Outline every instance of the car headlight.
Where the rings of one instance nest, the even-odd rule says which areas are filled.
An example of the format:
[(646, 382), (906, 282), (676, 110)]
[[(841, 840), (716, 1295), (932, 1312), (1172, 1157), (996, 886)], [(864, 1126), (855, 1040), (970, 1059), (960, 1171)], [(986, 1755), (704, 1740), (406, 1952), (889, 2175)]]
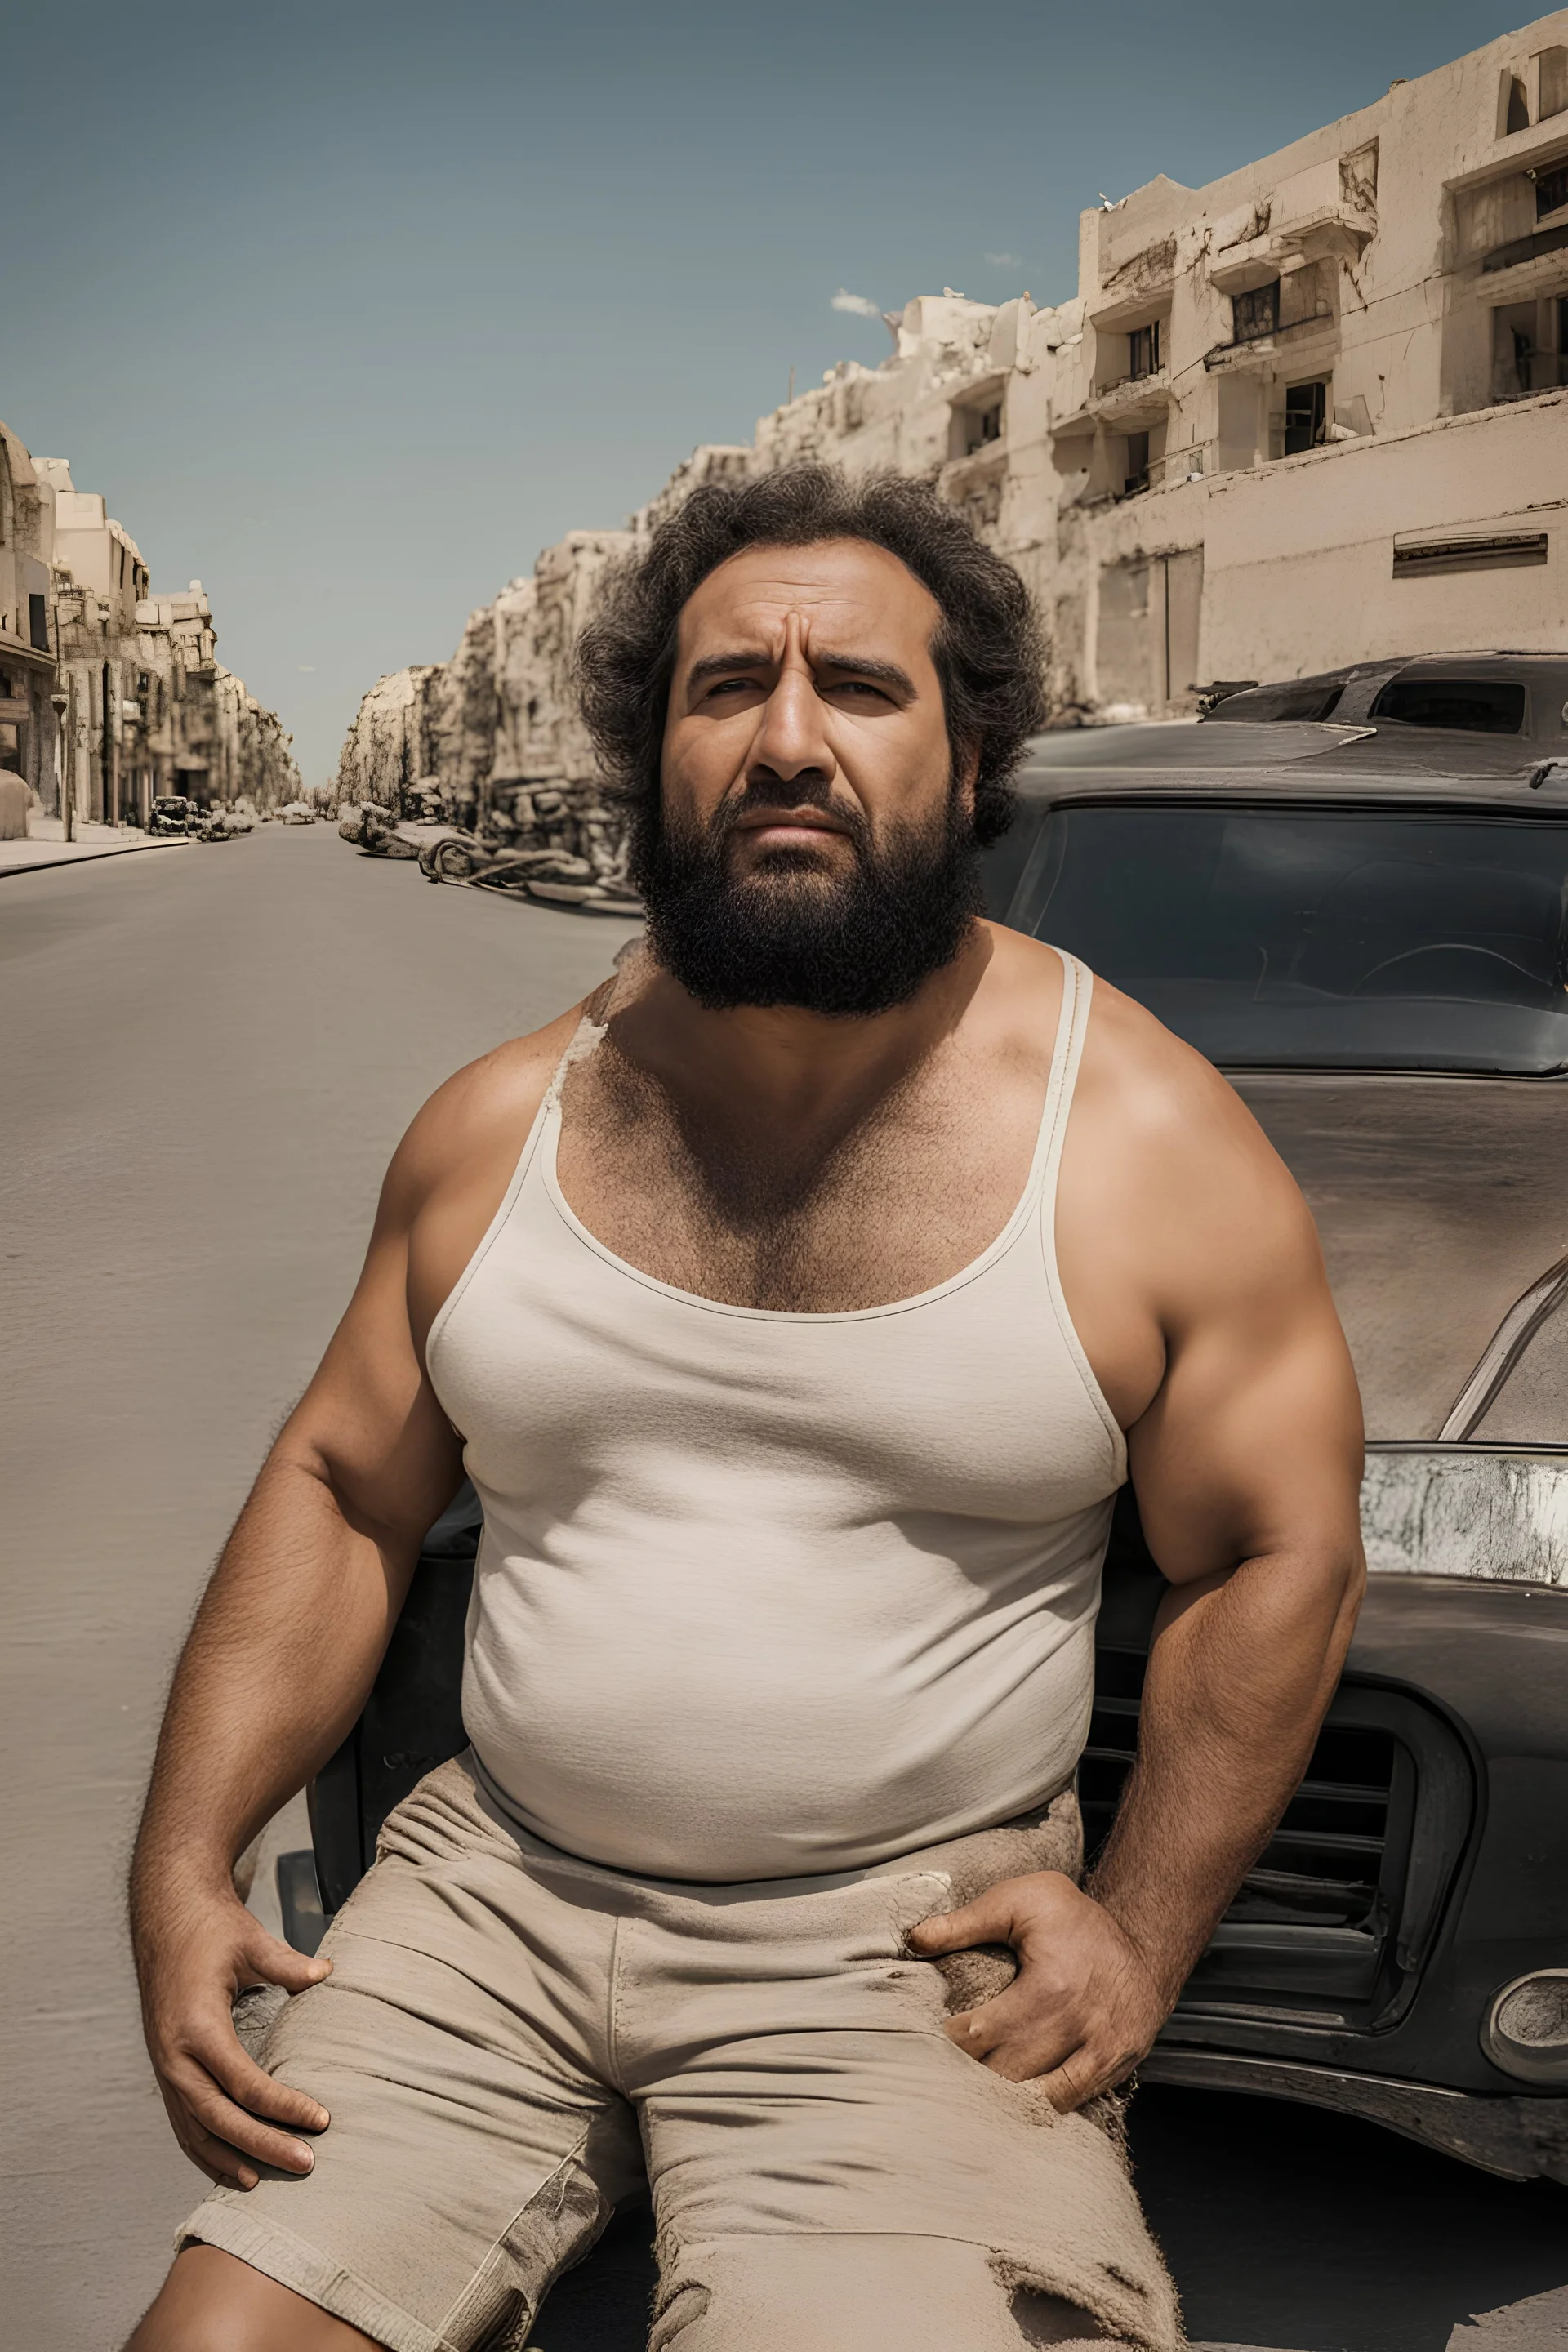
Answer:
[(1391, 1444), (1369, 1447), (1362, 1495), (1362, 1523), (1368, 1569), (1374, 1573), (1435, 1574), (1468, 1579), (1568, 1587), (1568, 1451), (1531, 1453), (1483, 1446)]
[(1484, 2052), (1500, 2069), (1522, 2081), (1543, 2084), (1568, 2084), (1568, 1968), (1536, 1970), (1502, 1987), (1492, 2000), (1480, 2037)]

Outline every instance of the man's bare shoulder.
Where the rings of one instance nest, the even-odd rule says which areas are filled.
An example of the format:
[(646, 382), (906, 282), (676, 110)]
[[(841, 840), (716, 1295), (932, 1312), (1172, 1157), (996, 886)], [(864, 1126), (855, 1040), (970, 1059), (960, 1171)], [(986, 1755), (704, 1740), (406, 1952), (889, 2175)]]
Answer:
[(400, 1142), (388, 1173), (387, 1194), (414, 1214), (453, 1178), (479, 1171), (498, 1157), (515, 1163), (555, 1071), (585, 1009), (586, 999), (534, 1033), (505, 1042), (453, 1074), (424, 1104)]
[[(1134, 1000), (1099, 976), (1092, 977), (1090, 1013), (1077, 1090), (1078, 1097), (1103, 1095), (1114, 1102), (1117, 1116), (1131, 1133), (1166, 1141), (1176, 1132), (1195, 1137), (1236, 1120), (1252, 1124), (1237, 1097), (1216, 1069)], [(992, 923), (993, 984), (1006, 1029), (1037, 1051), (1050, 1041), (1060, 1000), (1062, 957), (1056, 948)]]
[(1089, 1181), (1095, 1200), (1117, 1220), (1130, 1255), (1144, 1260), (1152, 1291), (1173, 1308), (1220, 1306), (1230, 1297), (1261, 1297), (1320, 1282), (1321, 1263), (1315, 1225), (1294, 1178), (1237, 1091), (1212, 1065), (1128, 994), (1096, 978), (1068, 1139), (1077, 1188)]

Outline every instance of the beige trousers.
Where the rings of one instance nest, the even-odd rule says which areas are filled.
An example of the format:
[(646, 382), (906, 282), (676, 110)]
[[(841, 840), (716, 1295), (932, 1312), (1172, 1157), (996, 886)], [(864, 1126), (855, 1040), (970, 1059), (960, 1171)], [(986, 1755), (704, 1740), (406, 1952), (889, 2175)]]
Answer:
[(941, 2030), (946, 2011), (974, 1997), (982, 1955), (942, 1965), (910, 1958), (903, 1938), (915, 1922), (1021, 1870), (1079, 1867), (1081, 1836), (1070, 1791), (1037, 1819), (837, 1877), (720, 1886), (644, 1880), (564, 1855), (510, 1826), (461, 1759), (433, 1772), (386, 1822), (375, 1864), (329, 1932), (331, 1979), (288, 2002), (263, 2049), (262, 2063), (331, 2110), (312, 2174), (209, 2195), (180, 2234), (226, 2249), (399, 2352), (498, 2352), (523, 2347), (551, 2281), (589, 2250), (618, 2201), (652, 2187), (661, 2273), (649, 2352), (1009, 2352), (1060, 2336), (1046, 2318), (1053, 2296), (1089, 2314), (1101, 2335), (1161, 2352), (1181, 2343), (1174, 2294), (1131, 2188), (1112, 2111), (1059, 2116), (1032, 2086), (1010, 2084), (962, 2052)]

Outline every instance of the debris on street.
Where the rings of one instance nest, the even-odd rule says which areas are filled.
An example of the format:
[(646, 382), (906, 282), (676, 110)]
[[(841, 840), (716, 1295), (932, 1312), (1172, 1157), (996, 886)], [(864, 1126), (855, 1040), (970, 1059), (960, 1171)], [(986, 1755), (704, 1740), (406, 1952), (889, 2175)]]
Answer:
[[(518, 898), (632, 918), (642, 914), (641, 903), (628, 879), (624, 832), (612, 811), (591, 786), (516, 786), (495, 795), (482, 812), (431, 780), (398, 790), (398, 807), (371, 800), (345, 805), (340, 813), (339, 834), (367, 855), (417, 863), (426, 880), (498, 891)], [(448, 810), (470, 823), (452, 823)]]

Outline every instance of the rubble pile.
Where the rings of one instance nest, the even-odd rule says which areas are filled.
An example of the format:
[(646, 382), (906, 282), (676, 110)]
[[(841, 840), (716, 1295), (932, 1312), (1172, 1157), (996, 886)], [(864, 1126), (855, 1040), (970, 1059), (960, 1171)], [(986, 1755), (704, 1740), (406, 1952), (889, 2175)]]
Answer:
[(627, 877), (624, 826), (593, 787), (515, 786), (489, 794), (482, 816), (459, 792), (427, 779), (397, 791), (395, 800), (366, 801), (341, 809), (339, 835), (368, 855), (417, 863), (426, 880), (500, 891), (514, 897), (635, 918), (642, 909)]

